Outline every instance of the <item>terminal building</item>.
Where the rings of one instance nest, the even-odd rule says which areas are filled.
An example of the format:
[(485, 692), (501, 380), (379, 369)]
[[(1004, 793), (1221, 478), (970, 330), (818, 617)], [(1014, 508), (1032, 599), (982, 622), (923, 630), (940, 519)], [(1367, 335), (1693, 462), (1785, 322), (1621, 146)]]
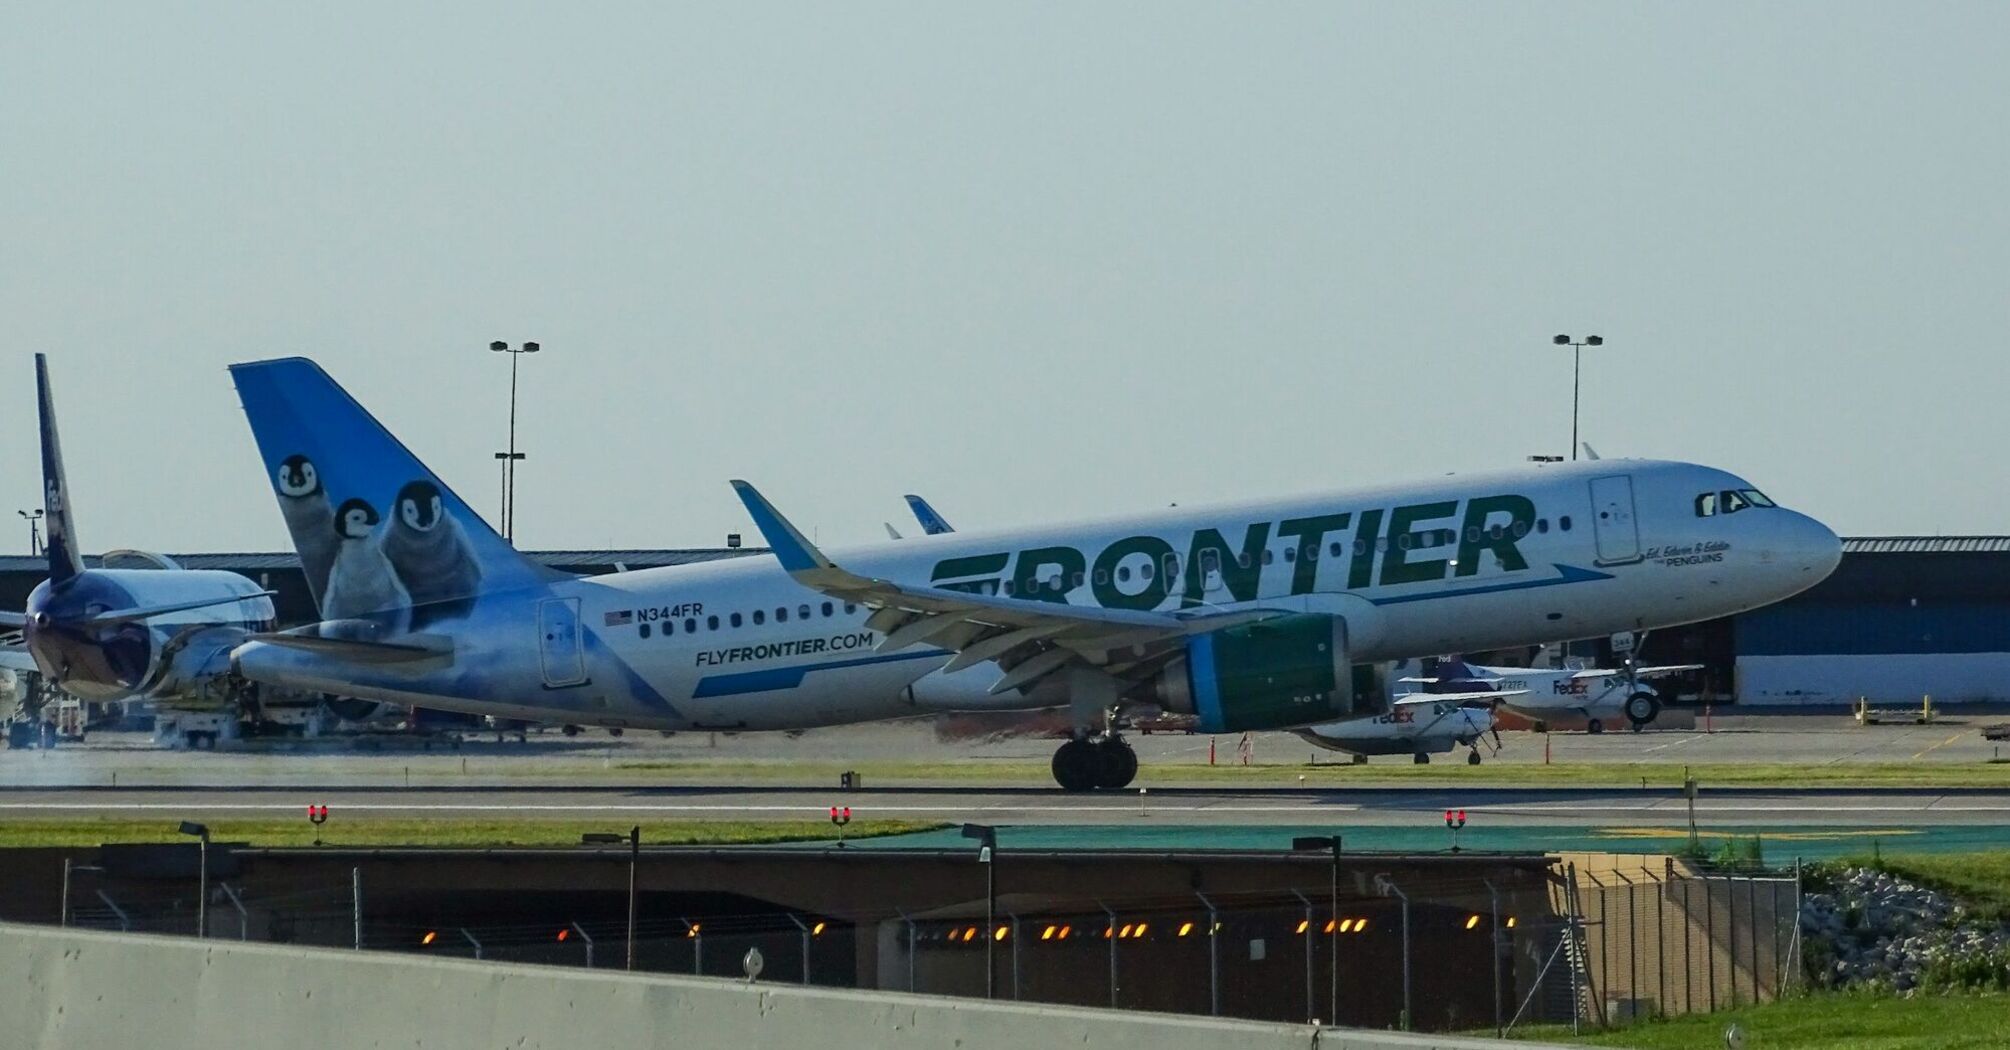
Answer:
[[(1704, 669), (1676, 681), (1675, 703), (1774, 705), (1851, 703), (1860, 696), (1876, 703), (1917, 702), (1930, 695), (1936, 704), (2010, 701), (2010, 536), (1846, 538), (1842, 563), (1829, 579), (1793, 599), (1749, 613), (1656, 632), (1648, 638), (1640, 656), (1647, 663), (1702, 664)], [(314, 620), (314, 607), (294, 553), (218, 553), (169, 556), (180, 567), (235, 571), (276, 592), (275, 603), (282, 627)], [(531, 552), (531, 557), (562, 571), (591, 575), (767, 553), (763, 548), (723, 548)], [(23, 609), (29, 591), (45, 577), (46, 563), (34, 556), (0, 556), (0, 608)], [(1611, 659), (1601, 642), (1599, 656)]]

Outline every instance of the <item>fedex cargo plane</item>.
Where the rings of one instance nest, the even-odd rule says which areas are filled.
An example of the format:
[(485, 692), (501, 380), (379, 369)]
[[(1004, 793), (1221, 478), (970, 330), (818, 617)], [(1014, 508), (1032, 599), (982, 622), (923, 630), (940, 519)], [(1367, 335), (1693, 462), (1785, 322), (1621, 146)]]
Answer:
[[(1124, 787), (1136, 773), (1136, 755), (1112, 728), (1123, 711), (1144, 706), (1193, 715), (1206, 732), (1304, 727), (1388, 709), (1390, 688), (1375, 665), (1381, 661), (1647, 629), (1721, 616), (1777, 601), (1820, 582), (1841, 558), (1838, 538), (1818, 521), (1765, 500), (1751, 483), (1719, 469), (1678, 462), (1608, 460), (1534, 467), (1232, 505), (1178, 508), (1036, 528), (943, 533), (826, 554), (749, 483), (733, 484), (774, 555), (573, 579), (524, 559), (312, 361), (286, 358), (231, 369), (275, 492), (324, 614), (324, 623), (258, 637), (235, 650), (234, 665), (248, 679), (419, 706), (555, 722), (664, 729), (785, 730), (952, 710), (1070, 708), (1079, 731), (1054, 754), (1054, 777), (1068, 790)], [(1746, 511), (1699, 515), (1700, 495), (1740, 492)]]

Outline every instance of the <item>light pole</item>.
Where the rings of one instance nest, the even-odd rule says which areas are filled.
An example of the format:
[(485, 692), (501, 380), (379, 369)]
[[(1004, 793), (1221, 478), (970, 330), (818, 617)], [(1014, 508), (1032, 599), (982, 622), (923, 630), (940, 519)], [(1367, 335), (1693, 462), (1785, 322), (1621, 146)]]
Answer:
[(187, 821), (182, 821), (179, 826), (179, 832), (185, 835), (200, 836), (199, 853), (198, 939), (206, 938), (207, 932), (206, 914), (208, 875), (207, 854), (210, 842), (210, 832), (206, 825)]
[(986, 951), (986, 999), (992, 999), (995, 993), (995, 949), (997, 929), (995, 922), (995, 878), (996, 832), (994, 827), (975, 824), (964, 824), (961, 836), (978, 840), (980, 844), (978, 859), (985, 866), (987, 888), (985, 937)]
[(1572, 461), (1578, 460), (1579, 450), (1579, 438), (1578, 429), (1581, 362), (1581, 350), (1586, 346), (1596, 347), (1604, 345), (1600, 335), (1588, 335), (1581, 342), (1566, 334), (1558, 334), (1553, 337), (1553, 345), (1572, 347), (1574, 352), (1573, 363), (1573, 390), (1571, 456)]
[(1329, 941), (1331, 952), (1329, 967), (1330, 987), (1329, 1025), (1338, 1025), (1338, 924), (1337, 893), (1342, 837), (1337, 834), (1328, 836), (1300, 836), (1293, 839), (1293, 851), (1330, 850), (1331, 859), (1329, 897), (1329, 919), (1332, 925)]
[(521, 355), (540, 352), (540, 345), (536, 342), (525, 342), (514, 348), (504, 341), (493, 341), (488, 348), (493, 352), (510, 354), (511, 378), (509, 409), (508, 450), (494, 454), (502, 463), (502, 502), (500, 523), (504, 539), (513, 543), (514, 469), (516, 463), (526, 457), (516, 449), (516, 416), (518, 363)]
[(628, 901), (626, 931), (626, 970), (635, 970), (637, 911), (637, 874), (639, 863), (639, 826), (633, 826), (627, 836), (607, 833), (586, 833), (582, 835), (582, 844), (618, 844), (626, 840), (630, 847), (630, 855), (628, 879)]
[(29, 522), (31, 530), (31, 555), (38, 557), (41, 553), (39, 523), (46, 513), (41, 509), (34, 509), (33, 511), (25, 510), (16, 511), (20, 516)]

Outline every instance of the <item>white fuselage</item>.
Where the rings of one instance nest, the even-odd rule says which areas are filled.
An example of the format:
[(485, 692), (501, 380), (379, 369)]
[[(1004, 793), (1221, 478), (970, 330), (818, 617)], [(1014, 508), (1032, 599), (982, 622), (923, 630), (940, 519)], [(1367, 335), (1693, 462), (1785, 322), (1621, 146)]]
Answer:
[[(1048, 602), (1173, 612), (1255, 608), (1321, 612), (1345, 617), (1353, 662), (1533, 644), (1692, 622), (1766, 605), (1824, 579), (1841, 555), (1834, 533), (1802, 514), (1773, 506), (1702, 518), (1694, 509), (1699, 493), (1751, 488), (1725, 471), (1677, 462), (1609, 461), (1549, 465), (1241, 505), (1167, 509), (1140, 516), (1031, 529), (949, 533), (830, 554), (835, 562), (864, 576)], [(950, 654), (924, 645), (883, 653), (867, 608), (845, 606), (795, 582), (771, 556), (759, 555), (694, 565), (620, 573), (486, 595), (453, 634), (451, 666), (379, 670), (266, 643), (249, 643), (235, 654), (239, 670), (254, 680), (437, 708), (558, 722), (661, 728), (787, 729), (889, 718), (922, 711), (1049, 707), (1049, 693), (988, 695), (1000, 672), (989, 663), (942, 675)]]
[(1300, 737), (1323, 748), (1358, 755), (1405, 755), (1443, 753), (1457, 746), (1469, 746), (1494, 728), (1494, 714), (1490, 706), (1455, 700), (1402, 703), (1384, 713), (1317, 725), (1295, 731)]

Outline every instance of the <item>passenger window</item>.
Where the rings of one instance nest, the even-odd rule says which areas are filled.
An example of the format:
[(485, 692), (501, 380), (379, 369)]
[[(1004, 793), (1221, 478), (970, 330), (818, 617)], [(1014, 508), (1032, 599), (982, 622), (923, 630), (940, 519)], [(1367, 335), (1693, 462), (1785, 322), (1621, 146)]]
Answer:
[(697, 622), (695, 618), (687, 618), (684, 622), (684, 629), (685, 633), (695, 633), (697, 629)]
[(1466, 537), (1467, 541), (1476, 543), (1480, 538), (1480, 528), (1476, 525), (1466, 526)]
[(1379, 552), (1387, 552), (1389, 548), (1389, 539), (1386, 537), (1379, 537), (1376, 542), (1376, 547)]
[(1541, 534), (1546, 534), (1549, 530), (1549, 524), (1547, 518), (1539, 518), (1536, 522), (1536, 531)]
[(1400, 550), (1409, 550), (1412, 546), (1412, 536), (1407, 533), (1397, 536), (1397, 545)]
[(1166, 579), (1170, 580), (1178, 577), (1180, 561), (1176, 554), (1166, 554), (1163, 560)]
[(828, 618), (833, 615), (833, 603), (826, 601), (821, 604), (821, 613), (823, 617)]
[(1518, 520), (1514, 523), (1513, 530), (1513, 535), (1518, 539), (1525, 537), (1529, 530), (1529, 523), (1525, 520)]
[(1153, 578), (1154, 566), (1152, 562), (1147, 561), (1139, 567), (1139, 578), (1145, 581), (1149, 581)]
[(1487, 530), (1487, 535), (1492, 539), (1498, 540), (1503, 538), (1505, 534), (1504, 527), (1498, 524), (1490, 526)]
[(1746, 508), (1749, 504), (1737, 491), (1727, 490), (1720, 494), (1722, 513), (1730, 514)]
[(1003, 584), (1003, 593), (1007, 596), (1013, 596), (1015, 587), (1014, 581), (1007, 580)]
[(1237, 563), (1241, 568), (1246, 569), (1252, 567), (1252, 558), (1248, 551), (1239, 552), (1237, 559)]
[(778, 607), (775, 611), (775, 620), (779, 623), (788, 621), (789, 617), (789, 610), (785, 607)]
[(1128, 582), (1131, 576), (1131, 569), (1127, 566), (1119, 566), (1116, 572), (1117, 579), (1121, 582)]
[(707, 617), (707, 624), (708, 630), (718, 631), (720, 625), (719, 618), (716, 614)]
[(1199, 563), (1202, 576), (1220, 573), (1221, 569), (1219, 552), (1212, 548), (1202, 550)]
[(638, 631), (640, 637), (646, 639), (651, 636), (651, 625), (645, 622), (639, 625)]
[(1369, 540), (1357, 537), (1353, 542), (1353, 550), (1356, 555), (1365, 554), (1369, 547)]
[(1109, 572), (1105, 569), (1098, 569), (1095, 573), (1095, 583), (1100, 586), (1105, 585), (1109, 582)]
[(843, 607), (846, 614), (849, 615), (856, 613), (857, 608), (855, 603), (846, 602)]
[(1571, 516), (1564, 515), (1559, 517), (1559, 528), (1563, 531), (1570, 531), (1572, 526)]
[(1264, 548), (1261, 556), (1262, 564), (1266, 565), (1270, 565), (1274, 563), (1274, 551), (1268, 548)]
[(1717, 494), (1713, 492), (1706, 492), (1695, 498), (1695, 513), (1697, 517), (1707, 517), (1714, 516), (1717, 512)]
[(765, 614), (764, 610), (756, 610), (752, 612), (752, 623), (755, 625), (763, 625), (765, 622)]
[(1285, 547), (1284, 554), (1284, 560), (1288, 563), (1292, 563), (1296, 561), (1297, 547)]
[(1079, 589), (1084, 583), (1084, 573), (1081, 571), (1077, 571), (1072, 574), (1072, 586)]
[(1343, 543), (1339, 541), (1334, 541), (1329, 544), (1328, 551), (1329, 556), (1336, 558), (1342, 557), (1346, 548)]

